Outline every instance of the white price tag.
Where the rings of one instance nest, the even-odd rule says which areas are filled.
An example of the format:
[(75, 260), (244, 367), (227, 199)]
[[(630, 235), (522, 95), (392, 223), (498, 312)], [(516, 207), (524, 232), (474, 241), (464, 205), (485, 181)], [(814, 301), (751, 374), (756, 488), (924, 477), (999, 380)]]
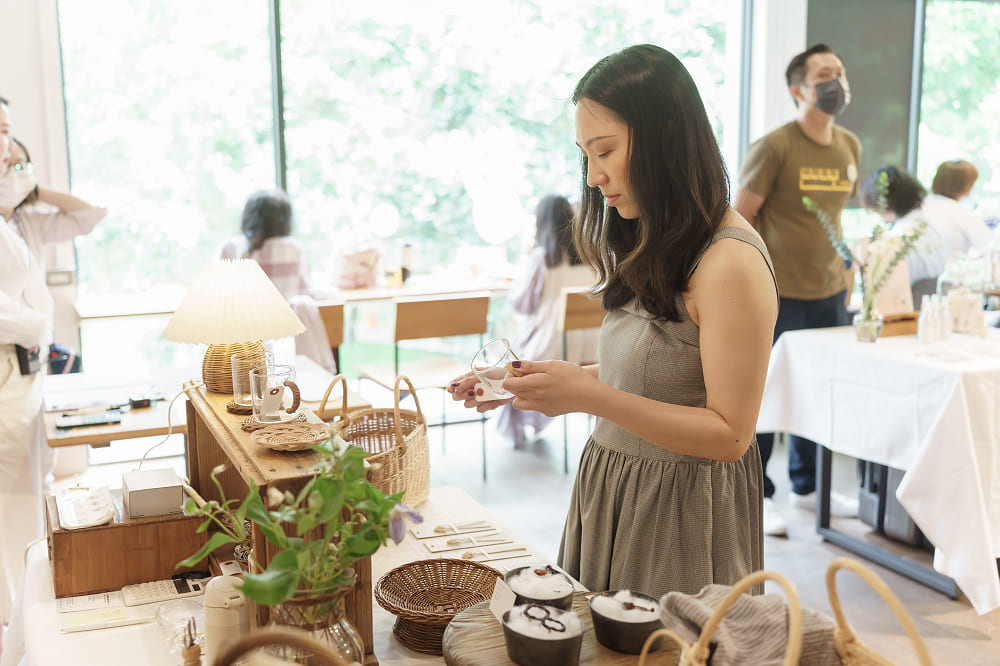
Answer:
[(489, 608), (498, 621), (502, 623), (502, 615), (513, 607), (516, 597), (515, 593), (506, 584), (501, 578), (496, 581)]

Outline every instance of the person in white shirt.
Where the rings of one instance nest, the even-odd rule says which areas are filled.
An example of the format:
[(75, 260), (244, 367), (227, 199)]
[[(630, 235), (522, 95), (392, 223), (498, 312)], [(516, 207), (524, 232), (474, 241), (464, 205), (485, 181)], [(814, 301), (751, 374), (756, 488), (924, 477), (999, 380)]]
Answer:
[(978, 176), (978, 170), (972, 163), (965, 160), (948, 160), (939, 165), (932, 183), (932, 193), (923, 200), (922, 208), (928, 219), (933, 221), (943, 240), (948, 262), (966, 255), (973, 248), (981, 257), (986, 255), (991, 237), (990, 229), (972, 207), (967, 202)]
[(33, 168), (24, 149), (16, 144), (11, 134), (11, 115), (7, 101), (0, 97), (0, 283), (0, 515), (3, 521), (0, 543), (0, 623), (6, 625), (11, 615), (16, 591), (23, 577), (24, 550), (30, 542), (44, 535), (43, 510), (45, 478), (51, 467), (52, 456), (46, 441), (42, 419), (42, 386), (44, 370), (22, 373), (19, 357), (34, 353), (42, 357), (52, 338), (52, 299), (46, 284), (45, 271), (40, 252), (44, 243), (70, 239), (76, 235), (89, 232), (107, 212), (71, 195), (37, 187)]
[[(948, 224), (940, 219), (933, 219), (921, 206), (925, 200), (926, 190), (917, 180), (898, 167), (884, 164), (874, 171), (862, 186), (861, 196), (866, 208), (880, 212), (884, 222), (890, 226), (890, 234), (899, 236), (913, 231), (922, 223), (926, 223), (926, 230), (906, 256), (906, 264), (911, 286), (915, 286), (919, 283), (936, 283), (937, 278), (944, 272), (948, 250), (941, 229)], [(887, 187), (883, 197), (879, 192), (878, 181), (883, 173), (887, 178)]]

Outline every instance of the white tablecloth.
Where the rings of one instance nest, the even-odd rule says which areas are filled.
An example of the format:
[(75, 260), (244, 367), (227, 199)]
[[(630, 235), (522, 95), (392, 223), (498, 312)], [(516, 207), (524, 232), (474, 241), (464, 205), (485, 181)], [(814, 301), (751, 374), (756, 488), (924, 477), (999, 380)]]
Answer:
[(1000, 606), (1000, 585), (995, 558), (1000, 557), (1000, 330), (990, 330), (986, 339), (960, 335), (933, 345), (920, 345), (914, 336), (885, 337), (873, 344), (857, 342), (850, 327), (786, 332), (779, 338), (772, 352), (758, 428), (762, 432), (787, 432), (809, 438), (838, 452), (907, 471), (896, 495), (917, 525), (935, 545), (934, 569), (955, 579), (978, 613), (983, 614)]
[[(17, 633), (14, 643), (3, 654), (3, 664), (16, 664), (22, 635), (28, 666), (46, 666), (71, 663), (75, 666), (177, 666), (181, 661), (178, 656), (170, 657), (160, 626), (151, 623), (76, 633), (61, 633), (60, 628), (68, 624), (68, 615), (57, 613), (46, 543), (42, 541), (29, 549), (24, 593), (18, 602), (11, 628)], [(516, 559), (490, 561), (485, 563), (501, 571), (518, 566), (550, 563), (535, 549), (521, 540), (459, 487), (432, 488), (429, 499), (419, 508), (427, 525), (484, 520), (514, 540), (507, 548), (523, 547), (530, 556)], [(443, 663), (442, 657), (414, 652), (402, 645), (391, 631), (396, 617), (382, 609), (373, 599), (374, 651), (382, 666), (411, 666)], [(373, 558), (373, 582), (391, 569), (407, 562), (434, 557), (421, 541), (410, 535), (398, 546), (391, 543), (378, 551)], [(124, 608), (129, 616), (154, 615), (157, 604)], [(460, 558), (460, 551), (448, 555)]]

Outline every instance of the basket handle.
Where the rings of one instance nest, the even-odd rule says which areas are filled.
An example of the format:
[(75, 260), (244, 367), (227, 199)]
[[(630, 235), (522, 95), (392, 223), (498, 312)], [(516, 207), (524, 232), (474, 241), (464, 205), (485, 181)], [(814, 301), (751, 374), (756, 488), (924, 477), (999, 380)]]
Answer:
[(396, 378), (394, 386), (394, 422), (398, 446), (405, 447), (401, 424), (400, 405), (400, 383), (405, 381), (414, 400), (418, 416), (422, 421), (423, 415), (415, 389), (410, 379), (406, 375), (401, 375)]
[(347, 409), (348, 387), (346, 377), (339, 374), (332, 379), (325, 392), (320, 402), (318, 413), (320, 419), (325, 421), (324, 417), (327, 401), (335, 385), (339, 382), (343, 384), (343, 389), (342, 404), (340, 416), (342, 420), (347, 418)]
[(826, 575), (826, 584), (830, 603), (835, 616), (834, 641), (837, 652), (843, 660), (848, 653), (848, 649), (851, 644), (861, 645), (845, 617), (836, 585), (836, 573), (841, 569), (848, 569), (857, 575), (882, 598), (896, 616), (911, 641), (920, 663), (924, 666), (930, 666), (932, 662), (929, 652), (910, 615), (897, 597), (883, 580), (871, 569), (857, 561), (844, 557), (837, 557), (828, 567)]
[(693, 645), (671, 630), (665, 628), (656, 630), (646, 639), (639, 657), (639, 666), (643, 665), (649, 650), (657, 638), (667, 635), (681, 647), (681, 658), (678, 666), (706, 666), (710, 652), (709, 644), (713, 634), (731, 605), (749, 589), (768, 580), (776, 581), (784, 590), (787, 597), (789, 624), (784, 666), (794, 666), (799, 663), (802, 646), (802, 614), (799, 600), (794, 584), (780, 572), (760, 570), (747, 575), (734, 585), (715, 609), (703, 628), (698, 639)]

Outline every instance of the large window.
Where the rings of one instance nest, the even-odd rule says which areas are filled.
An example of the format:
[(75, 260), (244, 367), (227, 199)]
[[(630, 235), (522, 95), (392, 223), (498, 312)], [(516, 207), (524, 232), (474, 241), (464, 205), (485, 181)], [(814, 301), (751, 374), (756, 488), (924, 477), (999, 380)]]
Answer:
[[(574, 144), (570, 96), (577, 78), (600, 57), (629, 44), (652, 41), (669, 49), (685, 62), (699, 86), (720, 141), (735, 146), (739, 80), (738, 47), (740, 0), (727, 0), (725, 8), (698, 0), (649, 1), (610, 0), (583, 7), (577, 0), (474, 2), (387, 0), (365, 3), (286, 0), (279, 5), (283, 65), (280, 82), (272, 81), (268, 3), (225, 0), (191, 6), (165, 0), (98, 0), (58, 4), (73, 190), (111, 210), (95, 233), (77, 243), (82, 309), (130, 310), (127, 294), (141, 294), (141, 309), (176, 303), (186, 283), (239, 227), (239, 212), (249, 192), (276, 185), (272, 110), (275, 90), (283, 90), (287, 185), (296, 213), (296, 235), (304, 240), (320, 287), (333, 287), (329, 274), (339, 252), (373, 244), (387, 256), (403, 241), (415, 245), (418, 272), (452, 261), (461, 246), (492, 246), (513, 262), (533, 235), (533, 205), (548, 191), (579, 195), (579, 158)], [(162, 319), (135, 323), (138, 354), (170, 361), (176, 347), (157, 340)], [(120, 353), (102, 324), (84, 322), (83, 345), (87, 359)]]
[(979, 169), (979, 178), (973, 191), (983, 217), (994, 224), (1000, 221), (1000, 60), (997, 56), (1000, 31), (1000, 3), (979, 1), (929, 0), (926, 9), (922, 86), (917, 167), (917, 174), (922, 183), (929, 188), (938, 165), (945, 160), (958, 158), (972, 161)]

